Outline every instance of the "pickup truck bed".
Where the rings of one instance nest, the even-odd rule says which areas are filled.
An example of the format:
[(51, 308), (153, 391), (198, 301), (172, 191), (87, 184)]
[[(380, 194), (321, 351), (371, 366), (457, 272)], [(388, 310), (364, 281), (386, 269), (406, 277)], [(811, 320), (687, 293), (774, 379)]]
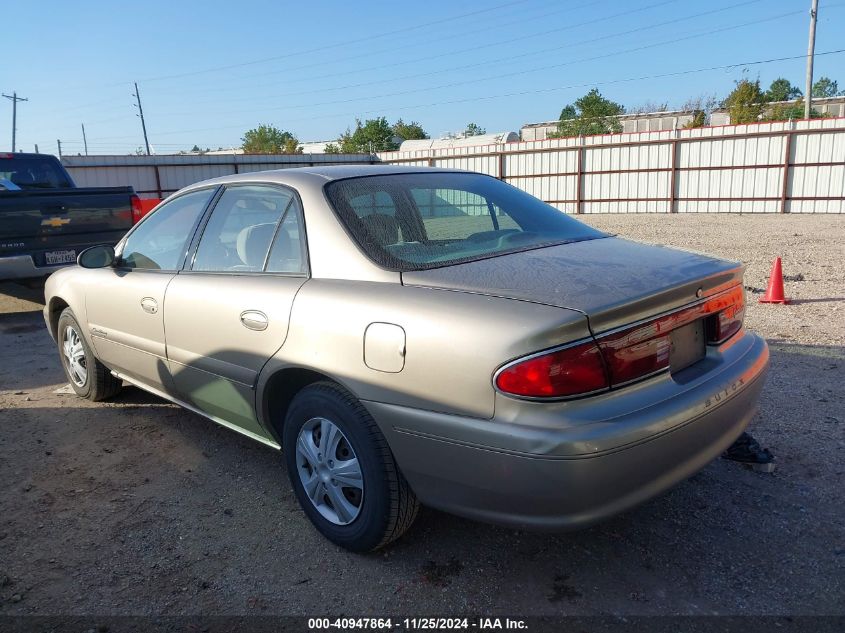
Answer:
[[(11, 170), (9, 163), (15, 163), (20, 155), (0, 155), (0, 171), (13, 175), (4, 179), (13, 190), (0, 189), (0, 280), (42, 277), (60, 267), (75, 263), (77, 255), (87, 247), (99, 244), (116, 244), (137, 219), (133, 214), (133, 198), (137, 200), (131, 187), (86, 188), (60, 187), (14, 188), (25, 176)], [(43, 160), (52, 159), (67, 179), (59, 184), (73, 184), (54, 157), (39, 155), (22, 155), (26, 157), (38, 156)]]

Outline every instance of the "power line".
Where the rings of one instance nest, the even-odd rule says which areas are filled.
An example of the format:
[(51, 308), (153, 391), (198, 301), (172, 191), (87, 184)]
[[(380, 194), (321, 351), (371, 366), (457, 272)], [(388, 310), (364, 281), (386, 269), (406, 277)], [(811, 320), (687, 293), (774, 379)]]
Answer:
[[(531, 0), (512, 0), (512, 1), (486, 8), (442, 18), (429, 22), (416, 24), (403, 28), (371, 34), (358, 38), (307, 49), (299, 50), (284, 54), (241, 62), (179, 73), (142, 78), (140, 83), (146, 83), (176, 79), (265, 63), (361, 43), (368, 43), (374, 40), (405, 33), (448, 22), (456, 21), (481, 14), (496, 11), (508, 7), (526, 3)], [(98, 87), (113, 87), (125, 85), (126, 82), (117, 82), (109, 84), (101, 85)]]
[[(476, 46), (384, 64), (362, 68), (356, 68), (355, 72), (365, 72), (384, 69), (437, 59), (504, 45), (529, 39), (534, 39), (546, 34), (555, 33), (609, 20), (641, 11), (679, 2), (681, 0), (661, 0), (663, 1), (637, 8), (575, 24), (571, 24), (544, 32), (533, 32), (525, 36), (504, 40), (500, 40)], [(294, 67), (243, 76), (238, 79), (250, 79), (310, 69), (316, 67), (335, 64), (336, 60), (327, 60)], [(295, 79), (291, 79), (264, 85), (285, 85), (340, 76), (346, 76), (350, 73), (346, 71)], [(407, 45), (399, 48), (392, 48), (350, 56), (344, 56), (343, 61), (347, 61), (375, 55), (381, 55), (398, 50), (407, 50)], [(606, 0), (597, 0), (593, 2), (579, 5), (579, 11), (593, 6), (606, 4)], [(489, 27), (472, 31), (461, 31), (460, 38), (477, 33), (489, 33)], [(438, 41), (456, 39), (452, 34), (438, 38), (427, 39), (426, 46)], [(569, 6), (540, 16), (533, 16), (530, 20), (566, 11), (573, 11)], [(217, 92), (220, 88), (213, 88), (202, 92), (195, 92), (191, 94), (201, 94), (207, 92)], [(518, 20), (507, 23), (511, 25), (525, 20)], [(757, 2), (763, 0), (751, 0)]]
[[(748, 0), (748, 1), (723, 7), (619, 32), (604, 35), (562, 45), (524, 53), (486, 60), (476, 63), (452, 67), (445, 69), (359, 83), (279, 95), (269, 95), (258, 99), (274, 99), (308, 95), (369, 86), (430, 76), (440, 75), (444, 73), (490, 66), (501, 62), (508, 63), (518, 59), (554, 52), (583, 45), (642, 32), (719, 13), (739, 7), (761, 2), (765, 0)], [(569, 30), (601, 21), (627, 15), (639, 11), (667, 4), (667, 2), (660, 2), (638, 9), (625, 11), (595, 20), (591, 20), (542, 33), (539, 36), (564, 30)], [(460, 50), (449, 53), (449, 56), (456, 55), (485, 48), (538, 37), (538, 33), (532, 35)], [(801, 13), (800, 10), (760, 20), (729, 27), (725, 30), (737, 28)], [(257, 99), (253, 97), (222, 100), (216, 100), (215, 103), (227, 103), (247, 101), (253, 102)], [(445, 55), (438, 55), (433, 57), (421, 58), (408, 62), (422, 61)], [(498, 78), (504, 75), (498, 74), (490, 78)], [(390, 66), (405, 65), (401, 64), (391, 64), (382, 68)], [(720, 31), (707, 31), (705, 35)], [(420, 90), (428, 90), (433, 88), (420, 88)], [(459, 85), (464, 85), (467, 81), (462, 81)], [(547, 66), (546, 69), (560, 66)], [(487, 78), (472, 80), (483, 81)], [(450, 88), (457, 84), (449, 84)], [(326, 78), (323, 76), (312, 79)], [(586, 58), (590, 60), (601, 58)], [(566, 62), (570, 65), (576, 62)], [(690, 37), (697, 37), (701, 35), (694, 35)], [(523, 74), (520, 70), (517, 74)], [(576, 60), (580, 62), (586, 60)], [(677, 0), (668, 0), (672, 2)]]
[[(575, 59), (562, 63), (515, 71), (507, 74), (497, 73), (497, 75), (432, 86), (416, 88), (397, 92), (321, 102), (288, 105), (269, 109), (275, 111), (318, 107), (328, 105), (345, 104), (429, 91), (463, 86), (469, 84), (514, 76), (522, 76), (527, 73), (551, 70), (631, 53), (698, 38), (717, 33), (734, 30), (791, 16), (802, 12), (799, 10), (761, 19), (714, 29), (668, 40), (664, 40), (619, 51)], [(695, 19), (710, 14), (723, 11), (731, 7), (725, 7), (667, 21), (654, 26), (663, 26), (684, 20)], [(598, 39), (606, 39), (639, 32), (651, 27), (639, 27), (639, 28), (608, 35)], [(219, 115), (242, 114), (264, 111), (268, 109), (250, 109), (214, 113)], [(750, 0), (741, 4), (753, 4), (762, 0)], [(165, 113), (174, 117), (184, 113)], [(295, 95), (277, 95), (276, 99)], [(575, 44), (589, 43), (590, 39)], [(192, 111), (186, 114), (193, 116), (196, 112)], [(565, 45), (556, 49), (568, 47)], [(496, 63), (496, 59), (489, 63)]]
[[(336, 58), (323, 61), (295, 67), (243, 76), (237, 79), (243, 80), (286, 72), (308, 69), (319, 66), (332, 65), (337, 63)], [(46, 111), (46, 113), (57, 112), (63, 113), (109, 103), (120, 104), (120, 98), (110, 98), (70, 107), (64, 107), (60, 109)], [(403, 42), (402, 46), (379, 50), (369, 50), (362, 54), (350, 56), (345, 54), (342, 61), (347, 61), (369, 56), (380, 55), (398, 50), (408, 50), (407, 42)], [(522, 22), (534, 20), (567, 11), (571, 11), (571, 7), (563, 7), (553, 11), (516, 20), (508, 21), (508, 26)], [(216, 87), (193, 93), (194, 94), (215, 93), (219, 92), (219, 79), (215, 77), (207, 80), (216, 85)], [(461, 38), (476, 33), (489, 33), (491, 28), (485, 27), (477, 30), (461, 30), (460, 34)], [(454, 39), (455, 35), (449, 35), (432, 38), (427, 36), (426, 41), (427, 46), (434, 42), (450, 39)], [(474, 15), (474, 13), (465, 14), (439, 20), (428, 24), (434, 24), (456, 20), (463, 17)], [(587, 8), (594, 5), (603, 4), (606, 0), (597, 0), (591, 3), (580, 5), (581, 8)], [(124, 86), (126, 82), (97, 86), (90, 86), (87, 88)], [(282, 83), (294, 83), (298, 81), (304, 81), (322, 78), (320, 77), (308, 77), (297, 80), (287, 81)], [(420, 60), (416, 59), (383, 66), (385, 67), (413, 63)], [(500, 5), (501, 8), (522, 3), (529, 0), (521, 0), (517, 2), (513, 2)], [(157, 81), (165, 77), (154, 78), (148, 79), (141, 79), (142, 83), (146, 81)], [(77, 115), (60, 116), (58, 119), (73, 117)], [(348, 72), (325, 76), (348, 75)], [(677, 2), (680, 0), (667, 0), (667, 2)], [(366, 68), (357, 70), (363, 71), (372, 70)], [(245, 62), (246, 65), (259, 62)], [(494, 7), (483, 11), (493, 11)], [(394, 32), (389, 32), (384, 35), (388, 35)], [(368, 41), (373, 38), (364, 38)], [(210, 69), (209, 72), (216, 69)], [(559, 4), (555, 2), (551, 4)]]
[[(641, 31), (652, 29), (685, 20), (730, 9), (740, 5), (732, 5), (728, 7), (631, 30), (532, 52), (492, 59), (487, 59), (482, 62), (473, 64), (367, 82), (280, 95), (267, 95), (258, 99), (275, 99), (281, 97), (299, 96), (367, 86), (441, 74), (466, 69), (479, 67), (545, 53)], [(493, 47), (499, 48), (505, 45), (523, 41), (536, 39), (545, 35), (567, 31), (629, 15), (668, 4), (675, 3), (680, 0), (663, 0), (659, 2), (578, 23), (572, 24), (538, 33), (534, 32), (524, 36), (479, 45), (387, 64), (358, 69), (355, 72), (366, 72), (379, 70), (447, 57), (448, 58)], [(262, 85), (265, 87), (289, 84), (348, 75), (348, 72), (336, 72), (324, 75), (312, 76), (297, 80), (289, 80)], [(216, 100), (215, 103), (228, 103), (248, 101), (256, 101), (255, 97), (242, 97), (237, 99)], [(330, 62), (323, 62), (288, 70), (298, 70), (325, 64)], [(271, 71), (251, 77), (259, 77), (275, 74), (282, 71)], [(765, 0), (749, 0), (741, 4), (759, 3)], [(604, 4), (600, 1), (591, 4)], [(218, 93), (219, 88), (213, 90)], [(202, 93), (193, 92), (194, 95)]]
[[(750, 66), (802, 59), (806, 59), (806, 54), (720, 65), (656, 74), (631, 77), (613, 80), (597, 81), (554, 87), (528, 90), (473, 97), (451, 100), (391, 107), (365, 111), (337, 113), (327, 115), (311, 116), (299, 120), (307, 120), (379, 113), (401, 111), (413, 109), (436, 107), (520, 96), (534, 95), (586, 87), (594, 87), (674, 77), (720, 70), (731, 70), (746, 66)], [(160, 133), (161, 136), (171, 136), (175, 135), (229, 129), (244, 129), (244, 123), (238, 125), (224, 126), (216, 126), (212, 128), (202, 128), (164, 132)], [(845, 53), (845, 48), (817, 53), (816, 57)], [(113, 139), (124, 139), (132, 137), (106, 137)]]
[[(391, 79), (366, 82), (330, 88), (326, 88), (281, 95), (269, 95), (262, 97), (244, 97), (232, 99), (216, 100), (215, 103), (231, 103), (247, 101), (254, 102), (258, 99), (262, 100), (283, 98), (334, 91), (351, 88), (360, 87), (427, 76), (438, 75), (444, 72), (481, 67), (499, 62), (508, 62), (512, 60), (555, 51), (580, 45), (627, 35), (706, 16), (757, 3), (764, 0), (749, 0), (742, 2), (650, 25), (564, 45), (497, 59), (487, 60), (483, 62), (450, 68), (443, 70), (396, 77)], [(679, 0), (663, 0), (659, 2), (586, 21), (540, 32), (509, 39), (434, 55), (416, 58), (410, 60), (366, 68), (358, 70), (363, 71), (376, 70), (444, 57), (449, 57), (492, 47), (499, 47), (506, 44), (518, 42), (597, 23), (677, 2)], [(315, 76), (304, 79), (281, 82), (286, 85), (299, 81), (320, 79), (343, 75), (349, 73), (332, 73), (327, 75)], [(369, 97), (350, 100), (331, 101), (321, 105), (343, 103), (377, 97)], [(281, 71), (271, 71), (249, 76), (258, 77), (276, 74)], [(104, 123), (122, 119), (124, 117), (113, 117), (108, 119), (96, 121), (94, 123)], [(331, 62), (322, 62), (288, 70), (297, 70)], [(413, 90), (380, 96), (394, 96), (413, 93)], [(494, 77), (478, 79), (472, 81), (483, 81), (502, 76), (498, 75)], [(301, 107), (311, 107), (312, 103), (299, 106), (291, 106), (292, 108)], [(504, 76), (522, 75), (521, 71)], [(561, 65), (543, 67), (547, 69), (560, 67)], [(449, 84), (444, 87), (452, 87), (459, 84)], [(440, 88), (422, 88), (418, 91)], [(219, 92), (219, 86), (212, 91)], [(461, 85), (468, 83), (464, 80)], [(193, 92), (194, 95), (203, 93)], [(601, 57), (587, 59), (600, 59)], [(259, 110), (249, 110), (254, 112)], [(757, 22), (745, 23), (752, 24)]]
[[(259, 97), (257, 99), (275, 99), (281, 97), (297, 96), (337, 90), (349, 87), (365, 86), (423, 76), (436, 75), (451, 71), (487, 65), (501, 61), (517, 59), (536, 54), (540, 54), (595, 41), (655, 28), (680, 21), (686, 20), (748, 4), (758, 3), (764, 0), (749, 0), (744, 3), (689, 16), (632, 30), (543, 50), (504, 58), (489, 60), (481, 63), (438, 71), (346, 86), (308, 91), (283, 95)], [(361, 69), (361, 72), (376, 70), (444, 57), (449, 57), (460, 54), (535, 38), (542, 35), (570, 30), (678, 2), (680, 0), (663, 0), (641, 7), (632, 9), (539, 33), (535, 33), (490, 44), (485, 44), (431, 56), (427, 56), (390, 64)], [(214, 103), (229, 103), (247, 101), (253, 102), (257, 98), (216, 99)], [(102, 124), (124, 119), (124, 115), (92, 121), (93, 123)], [(349, 74), (347, 73), (333, 73), (327, 75), (312, 77), (311, 80)], [(292, 69), (297, 70), (319, 65), (324, 65), (333, 62), (322, 62)], [(274, 74), (280, 71), (270, 71), (249, 77), (259, 77)], [(603, 3), (603, 0), (598, 0), (590, 4), (583, 5), (582, 8)], [(117, 100), (106, 100), (90, 104), (95, 105), (100, 103), (117, 102)], [(287, 85), (298, 81), (281, 82)], [(219, 86), (212, 91), (219, 93)], [(559, 13), (561, 9), (548, 14)], [(193, 92), (193, 96), (203, 92)]]
[(522, 77), (526, 74), (558, 69), (578, 64), (619, 56), (699, 38), (718, 33), (730, 31), (795, 15), (803, 11), (798, 10), (766, 18), (728, 26), (667, 40), (662, 40), (649, 44), (589, 57), (584, 57), (563, 62), (544, 66), (535, 66), (529, 69), (522, 69), (507, 73), (501, 73), (491, 76), (463, 80), (432, 86), (419, 87), (400, 91), (320, 102), (312, 102), (275, 107), (237, 111), (219, 112), (214, 113), (219, 115), (238, 114), (246, 114), (256, 112), (293, 110), (306, 108), (310, 109), (323, 106), (353, 103), (364, 101), (369, 101), (450, 88), (463, 87), (467, 85), (511, 77)]
[(142, 82), (150, 82), (181, 78), (264, 63), (318, 52), (360, 43), (368, 43), (373, 40), (420, 29), (493, 11), (518, 4), (523, 4), (530, 0), (515, 0), (506, 3), (457, 15), (386, 32), (373, 34), (358, 38), (270, 57), (198, 70), (143, 79)]
[(806, 79), (806, 94), (804, 116), (805, 119), (810, 119), (812, 110), (811, 105), (812, 99), (813, 57), (815, 45), (815, 37), (818, 8), (818, 0), (812, 0), (812, 4), (810, 14), (810, 22), (808, 44)]
[(133, 96), (135, 96), (137, 100), (137, 106), (139, 111), (139, 115), (141, 120), (144, 139), (145, 144), (146, 148), (146, 154), (149, 155), (151, 154), (150, 149), (145, 123), (142, 105), (141, 103), (140, 92), (138, 88), (137, 82), (135, 82), (135, 92)]
[(16, 150), (16, 119), (17, 103), (19, 102), (28, 101), (28, 98), (18, 97), (15, 91), (12, 95), (2, 94), (2, 96), (12, 101), (12, 142), (11, 147), (13, 154)]

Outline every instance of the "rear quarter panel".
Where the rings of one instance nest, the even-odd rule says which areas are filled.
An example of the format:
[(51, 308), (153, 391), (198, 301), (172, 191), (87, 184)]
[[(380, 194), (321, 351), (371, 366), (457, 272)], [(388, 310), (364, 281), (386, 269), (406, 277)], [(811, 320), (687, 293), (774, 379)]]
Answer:
[[(442, 412), (489, 418), (494, 414), (493, 374), (500, 365), (516, 357), (566, 342), (589, 336), (586, 319), (575, 311), (525, 302), (454, 291), (407, 287), (391, 283), (312, 279), (300, 289), (292, 308), (288, 339), (262, 372), (258, 392), (276, 370), (288, 367), (303, 367), (324, 373), (347, 387), (357, 398)], [(393, 323), (404, 329), (406, 340), (404, 368), (395, 374), (372, 369), (364, 362), (364, 333), (371, 323)]]

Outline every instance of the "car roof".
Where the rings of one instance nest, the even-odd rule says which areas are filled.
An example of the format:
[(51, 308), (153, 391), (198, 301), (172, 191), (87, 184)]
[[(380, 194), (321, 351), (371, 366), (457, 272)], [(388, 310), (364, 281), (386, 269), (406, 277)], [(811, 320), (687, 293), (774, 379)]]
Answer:
[(380, 175), (400, 173), (412, 173), (424, 171), (431, 171), (446, 172), (461, 171), (456, 169), (415, 166), (405, 166), (382, 164), (336, 164), (334, 165), (317, 165), (309, 167), (275, 170), (277, 172), (295, 172), (300, 171), (321, 176), (327, 180), (372, 175)]
[(346, 164), (344, 165), (322, 165), (250, 172), (223, 176), (199, 182), (185, 188), (185, 190), (223, 184), (252, 182), (259, 183), (276, 183), (291, 186), (314, 185), (321, 186), (327, 182), (335, 180), (357, 177), (409, 173), (431, 172), (450, 173), (468, 173), (463, 170), (415, 166), (404, 166), (377, 164)]

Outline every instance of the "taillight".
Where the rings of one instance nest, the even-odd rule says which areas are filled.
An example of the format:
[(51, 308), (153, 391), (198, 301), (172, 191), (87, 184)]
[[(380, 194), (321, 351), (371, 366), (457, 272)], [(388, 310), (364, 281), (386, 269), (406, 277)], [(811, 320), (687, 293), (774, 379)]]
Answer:
[(668, 331), (659, 319), (601, 338), (598, 342), (608, 367), (611, 384), (617, 385), (629, 382), (669, 368), (669, 360), (671, 344)]
[(141, 200), (137, 195), (133, 194), (131, 197), (132, 221), (133, 226), (135, 224), (145, 215)]
[(738, 332), (742, 326), (744, 317), (744, 290), (739, 287), (727, 294), (728, 306), (716, 305), (712, 306), (717, 312), (709, 316), (707, 320), (707, 340), (709, 344), (720, 344)]
[(589, 342), (535, 356), (510, 364), (497, 374), (495, 384), (501, 392), (517, 396), (541, 398), (569, 397), (582, 395), (626, 384), (669, 369), (672, 331), (704, 318), (707, 345), (719, 345), (741, 330), (744, 314), (744, 290), (738, 285), (692, 306), (619, 330), (598, 336), (595, 343)]
[(590, 393), (608, 388), (608, 382), (598, 347), (591, 341), (582, 344), (542, 354), (511, 364), (500, 371), (496, 377), (495, 383), (500, 392), (523, 397), (550, 398), (568, 397)]

